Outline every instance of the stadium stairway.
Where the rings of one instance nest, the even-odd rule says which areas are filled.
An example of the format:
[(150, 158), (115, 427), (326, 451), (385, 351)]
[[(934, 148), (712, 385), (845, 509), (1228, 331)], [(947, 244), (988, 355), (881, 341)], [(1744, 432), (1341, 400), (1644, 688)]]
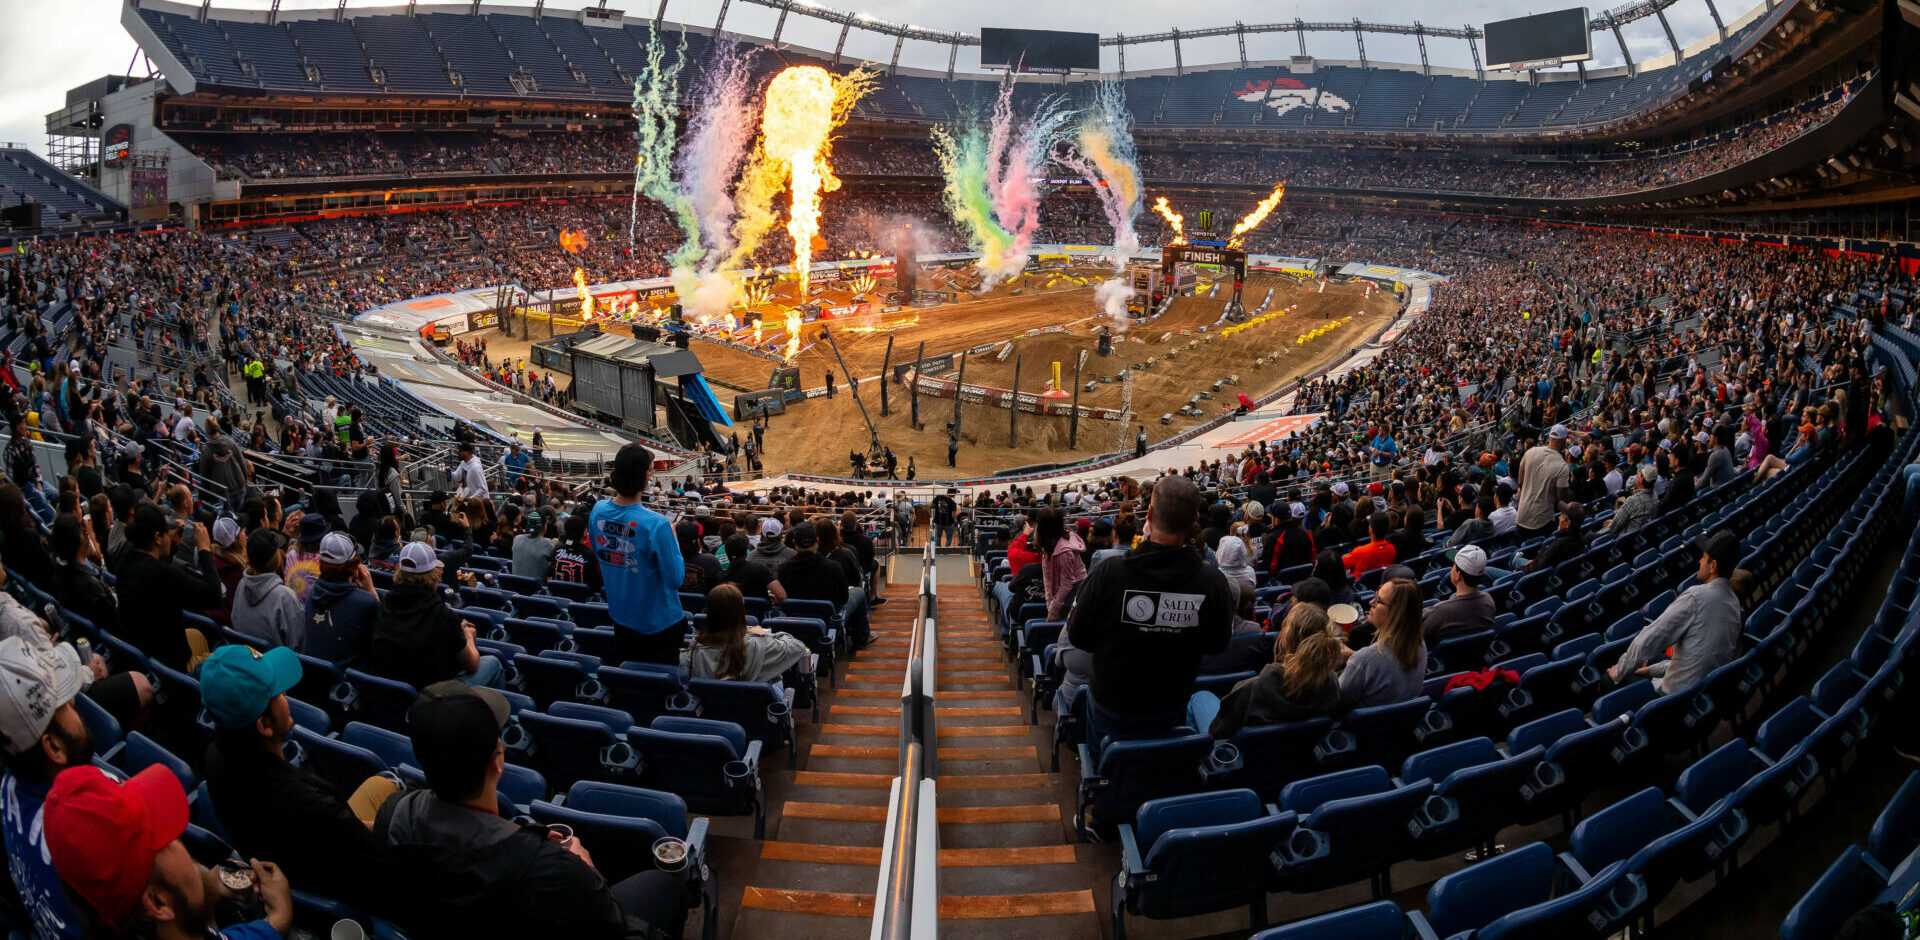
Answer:
[[(938, 590), (937, 611), (940, 676), (937, 692), (941, 932), (949, 938), (1044, 936), (1069, 940), (1102, 936), (1094, 886), (1107, 877), (1084, 846), (1072, 844), (1068, 813), (1073, 785), (1042, 766), (1047, 736), (1026, 721), (1013, 676), (972, 579), (956, 576)], [(907, 665), (916, 586), (912, 578), (893, 583), (874, 619), (875, 642), (847, 665), (838, 686), (824, 689), (818, 738), (803, 749), (801, 762), (748, 876), (732, 937), (864, 937), (869, 935), (892, 777), (898, 772), (901, 681)], [(941, 564), (965, 565), (964, 558), (949, 555)]]

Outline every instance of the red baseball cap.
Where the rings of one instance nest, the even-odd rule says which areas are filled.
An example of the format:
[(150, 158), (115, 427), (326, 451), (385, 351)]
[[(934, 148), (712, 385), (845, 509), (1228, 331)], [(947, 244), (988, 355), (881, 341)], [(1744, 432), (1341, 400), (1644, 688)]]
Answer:
[(44, 826), (49, 855), (60, 876), (108, 925), (115, 928), (136, 911), (159, 852), (181, 836), (188, 824), (189, 806), (180, 781), (163, 766), (149, 766), (120, 785), (95, 766), (78, 766), (58, 774), (44, 802)]

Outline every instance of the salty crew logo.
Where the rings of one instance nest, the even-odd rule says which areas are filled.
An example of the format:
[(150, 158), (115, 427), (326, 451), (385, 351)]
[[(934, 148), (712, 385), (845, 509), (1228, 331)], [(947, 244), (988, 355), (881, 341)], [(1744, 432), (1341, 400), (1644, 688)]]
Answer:
[[(1240, 100), (1252, 103), (1263, 103), (1281, 117), (1297, 109), (1317, 109), (1331, 113), (1343, 113), (1351, 110), (1350, 102), (1338, 95), (1308, 85), (1296, 78), (1283, 77), (1270, 80), (1251, 81), (1236, 95)], [(1317, 106), (1315, 99), (1316, 91), (1318, 95)]]

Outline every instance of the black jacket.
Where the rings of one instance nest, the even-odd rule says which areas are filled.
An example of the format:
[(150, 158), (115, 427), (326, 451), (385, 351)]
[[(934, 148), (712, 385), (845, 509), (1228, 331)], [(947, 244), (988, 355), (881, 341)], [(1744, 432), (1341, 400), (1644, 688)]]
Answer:
[(1538, 550), (1525, 569), (1529, 573), (1549, 570), (1560, 563), (1580, 556), (1584, 550), (1583, 532), (1577, 529), (1557, 530), (1552, 538)]
[[(191, 567), (135, 550), (130, 552), (118, 575), (116, 587), (122, 609), (141, 612), (138, 617), (122, 618), (122, 636), (149, 656), (174, 669), (185, 672), (191, 653), (184, 634), (182, 610), (198, 611), (220, 606), (222, 589), (211, 552), (198, 552), (198, 567)], [(217, 642), (218, 637), (208, 637), (209, 645)]]
[(411, 936), (428, 940), (470, 940), (477, 937), (560, 937), (605, 940), (645, 935), (645, 926), (626, 919), (602, 875), (545, 835), (545, 830), (443, 802), (429, 790), (414, 790), (385, 802), (372, 832), (386, 846), (395, 865), (407, 872), (404, 891), (393, 908), (393, 917)]
[(827, 600), (837, 608), (845, 604), (848, 596), (848, 586), (843, 568), (837, 563), (814, 552), (801, 552), (778, 568), (777, 577), (790, 599)]
[(457, 657), (465, 648), (465, 637), (460, 625), (462, 618), (448, 609), (437, 586), (399, 585), (381, 599), (372, 630), (371, 646), (367, 662), (369, 671), (376, 675), (407, 683), (417, 689), (463, 674)]
[(1223, 651), (1231, 637), (1234, 597), (1225, 577), (1196, 551), (1184, 546), (1165, 546), (1150, 541), (1094, 567), (1081, 586), (1066, 628), (1072, 645), (1093, 655), (1093, 673), (1089, 688), (1097, 702), (1107, 710), (1129, 715), (1148, 715), (1182, 709), (1189, 698), (1202, 655)]
[(1321, 687), (1318, 694), (1300, 702), (1288, 698), (1284, 691), (1285, 671), (1279, 663), (1269, 663), (1254, 677), (1238, 683), (1221, 701), (1221, 707), (1208, 730), (1215, 739), (1229, 738), (1244, 726), (1298, 721), (1318, 716), (1337, 714), (1341, 709), (1342, 701), (1338, 682), (1331, 679)]
[(395, 882), (385, 847), (353, 813), (339, 793), (326, 780), (254, 748), (236, 746), (231, 753), (218, 742), (208, 749), (205, 778), (220, 822), (244, 857), (271, 859), (284, 868), (290, 881), (297, 878), (303, 891), (385, 913), (384, 887)]

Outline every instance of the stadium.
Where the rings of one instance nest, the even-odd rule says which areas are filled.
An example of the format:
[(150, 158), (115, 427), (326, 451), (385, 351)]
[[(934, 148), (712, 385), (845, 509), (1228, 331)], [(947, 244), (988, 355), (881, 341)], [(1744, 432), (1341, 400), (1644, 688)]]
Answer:
[(1920, 272), (1920, 9), (1907, 0), (1646, 0), (1457, 25), (1401, 21), (1402, 7), (1333, 20), (1089, 15), (1070, 33), (1052, 15), (942, 10), (932, 28), (802, 0), (599, 4), (122, 0), (134, 62), (35, 106), (46, 142), (0, 145), (0, 378), (7, 415), (0, 520), (0, 824), (10, 875), (0, 925), (17, 937), (792, 937), (1327, 938), (1899, 937), (1920, 910), (1920, 749), (1906, 665), (1920, 635), (1920, 329), (1912, 302)]

